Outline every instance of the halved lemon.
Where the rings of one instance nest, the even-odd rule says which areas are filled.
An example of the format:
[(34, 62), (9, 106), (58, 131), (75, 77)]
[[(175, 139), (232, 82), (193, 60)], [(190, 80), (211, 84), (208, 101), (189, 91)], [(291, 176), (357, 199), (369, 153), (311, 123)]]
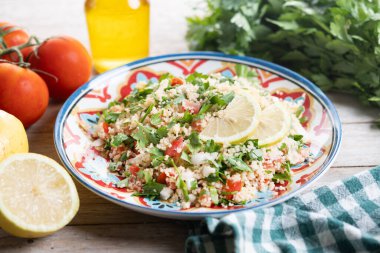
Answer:
[(256, 100), (246, 94), (235, 94), (234, 98), (227, 106), (224, 110), (218, 112), (218, 115), (210, 119), (207, 125), (200, 134), (200, 138), (204, 140), (212, 139), (216, 142), (221, 143), (239, 143), (245, 141), (255, 130), (258, 125), (261, 108)]
[(60, 229), (69, 223), (78, 211), (79, 205), (79, 197), (74, 182), (64, 168), (52, 159), (41, 155), (30, 153), (12, 155), (4, 160), (0, 165), (0, 225), (4, 230), (13, 235), (21, 237), (30, 238), (40, 237), (48, 235)]
[(10, 155), (17, 153), (23, 153), (28, 152), (28, 141), (26, 132), (21, 121), (12, 115), (0, 109), (0, 162)]
[(260, 121), (256, 130), (250, 138), (259, 139), (259, 146), (268, 146), (273, 145), (281, 141), (285, 137), (287, 136), (290, 130), (291, 126), (291, 113), (282, 102), (277, 102), (267, 107), (263, 110), (261, 114)]

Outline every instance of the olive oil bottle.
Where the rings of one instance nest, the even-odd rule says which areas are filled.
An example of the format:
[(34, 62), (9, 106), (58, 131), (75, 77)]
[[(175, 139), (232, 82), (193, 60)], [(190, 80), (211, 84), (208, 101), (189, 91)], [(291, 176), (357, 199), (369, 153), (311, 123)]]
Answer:
[(100, 73), (138, 59), (148, 56), (149, 52), (149, 3), (145, 0), (87, 0), (85, 4), (85, 10), (91, 50), (94, 62), (95, 69)]

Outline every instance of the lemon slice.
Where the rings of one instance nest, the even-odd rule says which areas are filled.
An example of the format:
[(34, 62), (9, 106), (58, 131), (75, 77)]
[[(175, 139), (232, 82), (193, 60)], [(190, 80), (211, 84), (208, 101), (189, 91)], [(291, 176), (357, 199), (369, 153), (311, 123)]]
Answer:
[(13, 155), (4, 160), (0, 165), (0, 225), (4, 230), (13, 235), (21, 237), (30, 238), (41, 237), (52, 233), (60, 229), (69, 223), (78, 211), (79, 205), (79, 200), (77, 191), (74, 182), (64, 168), (52, 159), (41, 155), (29, 153)]
[(244, 141), (251, 135), (258, 125), (258, 120), (261, 110), (257, 101), (245, 94), (235, 94), (234, 99), (229, 103), (225, 109), (218, 112), (218, 116), (212, 117), (205, 128), (200, 134), (200, 138), (204, 140), (212, 139), (216, 142), (221, 143), (238, 143)]
[(263, 109), (258, 126), (256, 130), (250, 138), (259, 139), (259, 146), (268, 146), (273, 145), (281, 141), (285, 137), (287, 136), (290, 130), (291, 126), (291, 114), (284, 104), (278, 102), (271, 105), (264, 109)]
[(259, 146), (270, 146), (275, 144), (281, 141), (284, 137), (288, 135), (292, 122), (291, 115), (289, 111), (284, 104), (278, 102), (271, 105), (266, 108), (262, 111), (259, 124), (256, 129), (251, 138), (259, 140)]

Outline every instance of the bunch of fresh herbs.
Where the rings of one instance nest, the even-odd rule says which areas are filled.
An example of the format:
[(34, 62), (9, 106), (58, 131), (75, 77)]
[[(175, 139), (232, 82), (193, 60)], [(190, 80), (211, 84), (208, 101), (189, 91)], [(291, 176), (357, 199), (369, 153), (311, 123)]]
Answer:
[(214, 50), (233, 54), (254, 56), (278, 63), (294, 70), (310, 79), (324, 90), (335, 90), (355, 94), (366, 104), (380, 107), (380, 0), (246, 0), (206, 0), (207, 6), (207, 14), (203, 17), (194, 17), (188, 18), (189, 29), (186, 37), (192, 50)]

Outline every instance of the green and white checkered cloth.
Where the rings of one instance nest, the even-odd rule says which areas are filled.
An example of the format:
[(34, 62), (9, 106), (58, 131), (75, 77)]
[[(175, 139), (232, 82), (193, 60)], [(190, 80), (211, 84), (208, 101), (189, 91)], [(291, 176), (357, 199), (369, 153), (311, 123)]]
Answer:
[(272, 207), (256, 210), (250, 210), (228, 215), (220, 219), (206, 218), (201, 224), (199, 234), (191, 236), (186, 240), (186, 252), (191, 253), (258, 252), (380, 252), (380, 166), (349, 178), (304, 194)]

